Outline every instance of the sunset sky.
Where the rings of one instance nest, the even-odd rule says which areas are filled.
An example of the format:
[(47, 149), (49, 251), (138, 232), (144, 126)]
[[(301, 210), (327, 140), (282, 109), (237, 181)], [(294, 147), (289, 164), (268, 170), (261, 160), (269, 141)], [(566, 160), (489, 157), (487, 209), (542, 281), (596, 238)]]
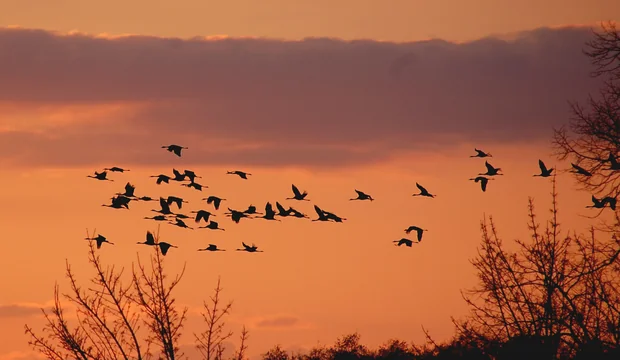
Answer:
[[(152, 248), (135, 244), (159, 224), (145, 219), (158, 203), (132, 203), (130, 212), (101, 207), (129, 181), (136, 186), (136, 194), (154, 197), (174, 195), (187, 199), (183, 213), (212, 207), (199, 199), (215, 194), (228, 199), (221, 206), (242, 210), (252, 203), (262, 212), (267, 201), (290, 205), (315, 218), (313, 203), (348, 220), (341, 224), (286, 218), (281, 223), (244, 219), (236, 225), (219, 210), (216, 219), (226, 231), (188, 230), (161, 224), (161, 239), (178, 246), (165, 257), (167, 273), (176, 274), (187, 262), (187, 270), (177, 292), (178, 302), (190, 308), (183, 344), (186, 355), (193, 356), (193, 331), (200, 331), (200, 310), (221, 275), (225, 298), (234, 301), (229, 327), (235, 333), (231, 346), (236, 346), (242, 324), (250, 330), (249, 354), (253, 359), (276, 344), (296, 351), (334, 342), (340, 336), (358, 330), (364, 344), (375, 347), (391, 338), (423, 342), (422, 325), (441, 341), (453, 333), (450, 316), (465, 316), (467, 309), (459, 291), (477, 284), (471, 263), (480, 241), (480, 220), (491, 214), (505, 242), (527, 238), (527, 198), (533, 196), (541, 222), (549, 216), (551, 181), (531, 176), (539, 172), (538, 158), (561, 170), (557, 177), (561, 222), (564, 229), (586, 230), (590, 193), (582, 192), (549, 147), (553, 129), (569, 122), (569, 100), (583, 101), (598, 89), (601, 80), (590, 78), (591, 65), (581, 51), (599, 21), (620, 20), (620, 2), (613, 0), (524, 0), (510, 6), (496, 0), (404, 0), (220, 1), (194, 0), (160, 1), (0, 0), (0, 182), (2, 259), (0, 265), (0, 360), (35, 359), (22, 329), (26, 322), (37, 331), (44, 325), (38, 308), (50, 305), (56, 280), (65, 292), (65, 258), (85, 285), (90, 275), (84, 229), (96, 229), (116, 245), (104, 244), (99, 253), (105, 263), (130, 268), (137, 255), (146, 260)], [(150, 175), (171, 174), (172, 168), (194, 170), (209, 188), (199, 192), (175, 183), (156, 185)], [(472, 158), (474, 146), (493, 153), (490, 162), (506, 173), (490, 182), (486, 194), (468, 178), (485, 171), (484, 160)], [(410, 224), (427, 228), (423, 242), (410, 248), (393, 246)], [(100, 182), (85, 176), (111, 165), (129, 168), (131, 172), (108, 174), (115, 182)], [(283, 200), (291, 195), (291, 182), (308, 191), (310, 202)], [(189, 147), (180, 159), (160, 147), (172, 143)], [(416, 181), (438, 196), (434, 199), (414, 197)], [(235, 252), (242, 240), (266, 251), (258, 254)], [(375, 197), (374, 202), (353, 202), (356, 188)], [(230, 251), (218, 253), (195, 251), (211, 243)], [(246, 181), (225, 172), (238, 169), (254, 174)]]

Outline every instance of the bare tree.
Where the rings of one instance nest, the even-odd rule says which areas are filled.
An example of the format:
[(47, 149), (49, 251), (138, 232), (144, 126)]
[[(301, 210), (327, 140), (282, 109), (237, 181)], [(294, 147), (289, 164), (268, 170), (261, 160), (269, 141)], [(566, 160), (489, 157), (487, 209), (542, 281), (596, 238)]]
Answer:
[(518, 251), (508, 251), (499, 236), (492, 218), (481, 223), (482, 245), (472, 263), (477, 271), (479, 285), (463, 293), (463, 297), (472, 310), (471, 316), (458, 329), (472, 339), (486, 339), (499, 344), (510, 353), (526, 348), (540, 355), (546, 353), (549, 359), (561, 353), (574, 355), (596, 343), (600, 351), (611, 348), (618, 348), (620, 332), (620, 260), (620, 242), (610, 239), (598, 239), (593, 228), (589, 237), (568, 233), (562, 237), (558, 222), (557, 196), (554, 177), (553, 182), (551, 218), (542, 230), (536, 220), (533, 199), (529, 200), (529, 227), (531, 234), (531, 242), (516, 240)]
[[(113, 266), (103, 266), (93, 241), (89, 241), (89, 261), (95, 271), (90, 287), (84, 288), (80, 286), (68, 262), (66, 264), (66, 275), (69, 280), (71, 292), (61, 296), (75, 306), (76, 319), (72, 325), (65, 315), (67, 308), (62, 304), (58, 284), (54, 290), (54, 305), (50, 311), (42, 310), (46, 321), (42, 333), (37, 333), (26, 324), (25, 331), (30, 338), (29, 344), (47, 358), (53, 360), (79, 359), (83, 360), (118, 359), (147, 360), (153, 358), (171, 360), (177, 359), (183, 356), (178, 346), (182, 328), (186, 318), (187, 308), (180, 309), (173, 296), (174, 290), (181, 280), (185, 269), (169, 281), (164, 271), (164, 260), (158, 246), (154, 246), (155, 254), (151, 256), (150, 267), (143, 265), (138, 257), (137, 266), (132, 266), (132, 274), (126, 284), (123, 283), (123, 269), (118, 270)], [(219, 278), (214, 300), (213, 312), (204, 319), (211, 319), (205, 332), (211, 334), (211, 345), (217, 359), (221, 359), (223, 350), (222, 341), (231, 336), (222, 334), (222, 316), (229, 313), (230, 303), (218, 312), (220, 287)], [(235, 359), (243, 360), (246, 349), (247, 332), (244, 327), (241, 339), (241, 348)], [(152, 350), (158, 350), (157, 354), (153, 355)], [(141, 329), (141, 325), (145, 325), (146, 330)], [(159, 234), (155, 239), (159, 242)]]
[(217, 285), (214, 291), (214, 295), (210, 297), (211, 302), (210, 306), (206, 301), (203, 304), (205, 312), (201, 314), (206, 325), (206, 330), (199, 334), (193, 333), (197, 342), (197, 347), (204, 359), (209, 360), (215, 359), (220, 360), (224, 350), (223, 342), (233, 335), (231, 331), (224, 333), (223, 329), (225, 325), (223, 317), (229, 314), (232, 304), (232, 300), (222, 307), (220, 296), (222, 290), (219, 276)]
[(246, 342), (249, 337), (248, 332), (248, 331), (245, 326), (243, 326), (240, 337), (240, 345), (239, 350), (238, 350), (233, 358), (235, 360), (246, 360), (245, 353), (247, 350), (247, 346)]
[(620, 37), (614, 23), (602, 24), (602, 30), (598, 32), (594, 31), (594, 39), (586, 44), (588, 48), (584, 52), (595, 66), (596, 70), (592, 72), (592, 76), (608, 75), (609, 79), (605, 83), (597, 99), (590, 95), (586, 108), (575, 102), (570, 102), (572, 116), (568, 125), (554, 130), (553, 144), (555, 155), (561, 160), (570, 159), (576, 165), (588, 171), (592, 176), (575, 173), (575, 177), (583, 189), (587, 190), (597, 196), (617, 198), (620, 193), (620, 170), (610, 170), (610, 156), (618, 157), (620, 150)]

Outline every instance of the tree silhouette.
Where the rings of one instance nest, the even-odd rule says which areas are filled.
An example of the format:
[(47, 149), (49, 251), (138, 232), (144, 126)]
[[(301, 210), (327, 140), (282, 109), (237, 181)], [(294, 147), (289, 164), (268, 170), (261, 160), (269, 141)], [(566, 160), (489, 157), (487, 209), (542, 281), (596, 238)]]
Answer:
[[(80, 286), (70, 265), (66, 261), (66, 274), (72, 291), (61, 295), (75, 307), (76, 323), (71, 325), (66, 316), (66, 305), (62, 304), (58, 284), (54, 289), (54, 305), (50, 311), (41, 309), (46, 320), (42, 333), (38, 334), (26, 324), (25, 331), (30, 338), (29, 344), (48, 359), (53, 360), (78, 359), (82, 360), (117, 359), (161, 359), (172, 360), (184, 357), (178, 345), (184, 323), (186, 318), (187, 308), (180, 308), (173, 296), (173, 292), (181, 280), (186, 266), (180, 273), (169, 281), (164, 269), (164, 260), (158, 246), (153, 246), (155, 254), (150, 256), (150, 267), (143, 265), (138, 257), (137, 266), (132, 266), (130, 281), (123, 283), (123, 269), (116, 270), (114, 266), (103, 266), (93, 241), (89, 241), (89, 261), (96, 273), (91, 279), (92, 286), (85, 288)], [(221, 341), (231, 335), (222, 336), (220, 324), (222, 316), (216, 316), (213, 322), (209, 322), (205, 316), (207, 328), (202, 334), (211, 334), (211, 343), (215, 350), (216, 357), (220, 359), (223, 349)], [(241, 348), (235, 356), (235, 360), (243, 360), (246, 347), (247, 331), (243, 328)], [(219, 278), (215, 296), (211, 299), (219, 299), (220, 283)], [(226, 315), (230, 306), (224, 308)], [(155, 239), (159, 242), (159, 234)], [(200, 341), (196, 346), (201, 347)]]
[(554, 153), (560, 160), (571, 159), (576, 165), (589, 171), (593, 176), (574, 175), (582, 188), (600, 197), (610, 196), (616, 198), (620, 193), (620, 171), (609, 170), (610, 154), (617, 158), (620, 152), (620, 35), (617, 30), (615, 23), (602, 24), (602, 30), (594, 33), (594, 39), (586, 44), (588, 49), (583, 51), (597, 68), (591, 75), (597, 77), (607, 74), (608, 78), (600, 92), (600, 98), (594, 98), (590, 94), (586, 109), (576, 102), (570, 102), (572, 116), (568, 125), (554, 130), (553, 143)]
[(542, 358), (554, 358), (559, 354), (574, 356), (587, 347), (589, 353), (597, 352), (603, 353), (620, 346), (620, 305), (620, 242), (612, 239), (599, 239), (593, 228), (588, 236), (567, 233), (563, 237), (558, 224), (557, 196), (554, 177), (553, 182), (551, 217), (542, 231), (536, 220), (533, 199), (529, 199), (529, 226), (532, 241), (526, 242), (515, 239), (518, 251), (509, 251), (500, 238), (491, 217), (481, 223), (482, 245), (473, 261), (480, 283), (473, 289), (463, 292), (463, 297), (472, 310), (471, 316), (459, 325), (460, 332), (472, 339), (484, 339), (490, 344), (496, 344), (497, 354), (504, 358), (524, 358), (526, 351)]
[(222, 307), (220, 296), (222, 290), (221, 285), (220, 278), (218, 278), (217, 286), (214, 291), (214, 295), (210, 298), (211, 302), (210, 306), (206, 301), (203, 304), (205, 312), (201, 314), (207, 327), (205, 331), (199, 334), (194, 334), (197, 342), (197, 347), (205, 360), (210, 360), (215, 359), (220, 360), (225, 349), (222, 343), (234, 334), (230, 331), (225, 334), (223, 329), (225, 325), (224, 316), (228, 315), (232, 306), (232, 301), (227, 303)]

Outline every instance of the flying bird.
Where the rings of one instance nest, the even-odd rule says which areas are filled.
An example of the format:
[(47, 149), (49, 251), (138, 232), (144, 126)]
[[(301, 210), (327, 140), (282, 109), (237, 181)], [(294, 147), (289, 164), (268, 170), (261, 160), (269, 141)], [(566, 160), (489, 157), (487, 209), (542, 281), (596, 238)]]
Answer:
[(572, 166), (575, 171), (573, 171), (571, 172), (579, 174), (589, 177), (593, 175), (588, 171), (581, 167), (573, 163), (571, 163)]
[(237, 175), (241, 178), (247, 180), (247, 176), (252, 174), (241, 171), (235, 170), (237, 171), (228, 171), (227, 174), (230, 174)]
[(424, 231), (428, 231), (427, 229), (423, 229), (419, 227), (415, 226), (409, 226), (408, 228), (404, 230), (407, 234), (409, 234), (413, 231), (415, 231), (417, 232), (417, 236), (418, 242), (421, 242), (423, 233)]
[(203, 178), (200, 176), (196, 175), (194, 171), (189, 170), (185, 169), (187, 170), (184, 170), (184, 175), (189, 178), (192, 183), (194, 182), (195, 178)]
[(472, 180), (476, 182), (476, 183), (480, 182), (481, 188), (483, 192), (485, 192), (487, 187), (487, 184), (489, 180), (494, 180), (494, 179), (481, 176), (478, 176), (474, 178), (470, 178), (469, 180)]
[(137, 198), (134, 200), (143, 201), (156, 201), (156, 199), (154, 199), (148, 196), (144, 196)]
[(103, 204), (102, 206), (104, 206), (118, 209), (123, 208), (129, 209), (128, 205), (131, 200), (131, 199), (121, 195), (111, 198), (112, 201), (111, 205), (107, 205)]
[(171, 144), (173, 145), (162, 146), (163, 149), (164, 147), (168, 151), (173, 153), (179, 157), (181, 157), (182, 150), (184, 149), (188, 149), (189, 148), (185, 147), (179, 145)]
[(249, 216), (245, 213), (241, 211), (234, 210), (228, 207), (229, 213), (225, 213), (228, 215), (230, 215), (230, 216), (235, 223), (239, 223), (241, 218), (247, 217)]
[(314, 205), (315, 212), (317, 213), (318, 217), (317, 219), (313, 219), (312, 221), (329, 221), (330, 219), (327, 215), (321, 208), (316, 205)]
[(179, 197), (173, 196), (168, 196), (167, 199), (167, 203), (169, 206), (173, 203), (175, 203), (177, 205), (178, 209), (181, 209), (183, 203), (188, 203), (188, 202)]
[(185, 174), (180, 172), (176, 169), (173, 168), (173, 170), (174, 178), (171, 178), (171, 180), (180, 182), (185, 181), (186, 176)]
[(366, 194), (363, 192), (355, 189), (355, 191), (358, 195), (358, 197), (349, 199), (350, 200), (367, 200), (374, 201), (374, 200), (370, 195)]
[(115, 181), (107, 178), (107, 171), (104, 171), (100, 173), (96, 171), (93, 173), (96, 175), (87, 175), (87, 177), (93, 178), (98, 180), (107, 181)]
[(175, 222), (170, 222), (170, 224), (183, 228), (189, 229), (193, 230), (193, 228), (189, 227), (183, 220), (177, 217), (176, 219), (175, 217)]
[(395, 240), (392, 242), (397, 243), (396, 246), (400, 246), (404, 244), (405, 246), (410, 247), (412, 246), (413, 242), (412, 240), (406, 238), (402, 238), (399, 240)]
[(207, 201), (207, 204), (213, 204), (215, 209), (218, 210), (220, 210), (219, 209), (221, 202), (222, 201), (227, 199), (220, 198), (216, 196), (210, 196), (206, 198), (201, 199)]
[(267, 220), (271, 220), (282, 221), (280, 220), (275, 218), (276, 213), (275, 212), (271, 203), (269, 202), (267, 202), (265, 208), (265, 214), (261, 217)]
[(246, 214), (257, 214), (262, 215), (262, 213), (258, 212), (257, 213), (257, 208), (253, 205), (249, 205), (247, 209), (244, 211), (242, 211)]
[(208, 223), (210, 215), (211, 216), (216, 216), (216, 215), (204, 210), (199, 210), (197, 211), (191, 211), (191, 213), (195, 213), (196, 214), (195, 221), (197, 223), (199, 223), (201, 219)]
[(217, 245), (213, 244), (209, 244), (209, 246), (205, 248), (201, 249), (198, 249), (198, 251), (227, 251), (222, 249), (217, 248)]
[(433, 198), (437, 195), (430, 194), (427, 190), (427, 189), (422, 186), (418, 183), (416, 181), (416, 186), (420, 191), (420, 193), (418, 194), (414, 194), (411, 196), (424, 196)]
[(143, 242), (137, 242), (137, 244), (142, 244), (151, 246), (155, 246), (156, 245), (155, 240), (153, 234), (149, 231), (147, 231), (146, 236), (146, 240)]
[(193, 188), (199, 191), (202, 191), (202, 188), (208, 188), (208, 186), (202, 185), (198, 183), (191, 181), (193, 182), (191, 182), (187, 184), (180, 184), (189, 188)]
[(177, 248), (177, 246), (169, 244), (170, 243), (164, 242), (158, 242), (157, 244), (163, 256), (165, 256), (170, 248), (173, 247), (173, 248)]
[(129, 198), (134, 197), (135, 197), (134, 193), (135, 189), (135, 186), (128, 182), (126, 183), (124, 190), (125, 188), (125, 192), (123, 193), (116, 193), (116, 195), (121, 195)]
[(162, 210), (152, 210), (150, 211), (158, 212), (164, 215), (174, 215), (174, 214), (170, 209), (170, 205), (169, 207), (167, 200), (162, 197), (161, 196), (159, 201), (161, 209)]
[(124, 169), (119, 167), (113, 166), (115, 167), (108, 168), (104, 168), (104, 170), (112, 172), (118, 172), (122, 173), (127, 171), (131, 171), (128, 169)]
[(476, 155), (472, 155), (469, 157), (480, 157), (478, 158), (492, 157), (491, 153), (486, 153), (483, 151), (475, 148), (474, 150), (478, 153)]
[(541, 171), (541, 172), (542, 173), (533, 175), (534, 176), (547, 177), (551, 176), (552, 171), (553, 173), (554, 168), (547, 169), (547, 168), (542, 160), (539, 160), (538, 164)]
[(163, 174), (159, 174), (161, 175), (149, 176), (152, 177), (157, 177), (156, 184), (160, 185), (163, 182), (167, 184), (169, 184), (169, 182), (171, 179), (171, 177)]
[(244, 248), (242, 249), (236, 249), (236, 251), (240, 251), (255, 252), (264, 252), (261, 250), (256, 250), (258, 249), (256, 245), (254, 244), (252, 244), (252, 246), (247, 245), (243, 241), (242, 244)]
[(298, 188), (293, 184), (292, 185), (292, 189), (294, 196), (289, 198), (286, 198), (288, 201), (289, 199), (294, 200), (298, 200), (303, 201), (301, 200), (309, 201), (309, 200), (305, 198), (307, 197), (308, 193), (307, 191), (300, 192)]
[(98, 249), (100, 249), (102, 244), (105, 242), (106, 243), (110, 243), (108, 244), (114, 245), (114, 244), (108, 241), (103, 235), (99, 234), (97, 235), (99, 236), (92, 238), (85, 238), (85, 240), (92, 240), (96, 241), (97, 250)]
[(609, 156), (607, 160), (609, 163), (610, 161), (610, 168), (607, 170), (613, 170), (615, 171), (620, 170), (620, 162), (619, 164), (615, 156), (610, 152)]
[(218, 230), (225, 231), (225, 229), (221, 228), (219, 228), (219, 226), (218, 222), (212, 221), (210, 221), (208, 225), (199, 228), (205, 228), (213, 230)]
[(279, 202), (276, 202), (276, 207), (278, 210), (277, 216), (278, 215), (282, 217), (286, 217), (290, 215), (290, 211), (289, 210), (284, 208)]
[(485, 173), (479, 173), (478, 175), (494, 176), (497, 175), (504, 175), (497, 172), (501, 170), (501, 168), (494, 168), (490, 163), (489, 165), (488, 161), (485, 161), (485, 165), (487, 169), (487, 172)]
[(144, 217), (144, 219), (151, 219), (157, 221), (165, 221), (169, 219), (164, 215), (156, 215), (158, 216), (150, 217)]

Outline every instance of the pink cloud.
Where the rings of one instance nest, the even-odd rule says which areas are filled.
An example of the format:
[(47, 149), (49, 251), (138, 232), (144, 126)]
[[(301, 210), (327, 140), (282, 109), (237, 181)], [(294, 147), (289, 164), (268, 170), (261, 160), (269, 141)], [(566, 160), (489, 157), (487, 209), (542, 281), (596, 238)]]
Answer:
[(136, 36), (108, 38), (80, 34), (64, 35), (38, 30), (0, 28), (0, 102), (21, 102), (24, 108), (44, 104), (48, 108), (70, 104), (127, 104), (128, 112), (116, 111), (114, 117), (79, 122), (81, 114), (75, 113), (76, 120), (41, 131), (21, 130), (0, 133), (1, 160), (18, 166), (77, 166), (102, 163), (163, 164), (177, 159), (159, 154), (161, 144), (181, 143), (193, 149), (185, 153), (189, 162), (205, 164), (239, 164), (281, 166), (339, 166), (381, 161), (395, 155), (423, 148), (435, 150), (466, 140), (480, 143), (545, 141), (550, 138), (552, 127), (565, 123), (570, 115), (566, 100), (582, 100), (597, 89), (600, 80), (589, 78), (590, 64), (581, 51), (592, 35), (589, 28), (569, 27), (525, 32), (510, 40), (491, 38), (460, 44), (439, 40), (405, 43), (310, 38), (300, 41), (243, 38), (177, 39)]

